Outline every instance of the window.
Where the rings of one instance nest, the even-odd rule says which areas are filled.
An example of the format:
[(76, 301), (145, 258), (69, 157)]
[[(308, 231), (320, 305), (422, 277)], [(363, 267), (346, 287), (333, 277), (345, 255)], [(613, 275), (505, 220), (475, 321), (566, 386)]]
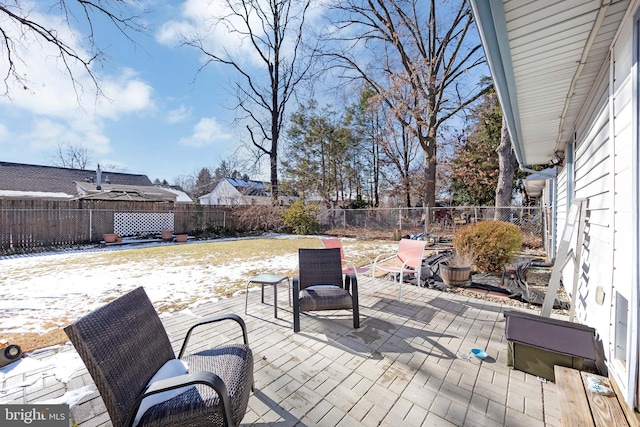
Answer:
[(628, 326), (627, 322), (628, 316), (628, 301), (620, 293), (616, 292), (615, 307), (615, 329), (614, 358), (625, 366), (626, 366), (627, 345), (627, 336)]

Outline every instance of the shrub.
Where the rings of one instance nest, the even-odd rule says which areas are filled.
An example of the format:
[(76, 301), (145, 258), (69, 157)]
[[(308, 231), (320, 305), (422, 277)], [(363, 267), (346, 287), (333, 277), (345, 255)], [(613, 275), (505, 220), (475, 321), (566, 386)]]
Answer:
[(288, 228), (295, 234), (303, 235), (310, 234), (315, 234), (319, 232), (318, 214), (319, 210), (317, 205), (306, 205), (301, 201), (299, 200), (295, 202), (286, 210), (282, 214), (284, 222), (284, 227)]
[(521, 248), (523, 239), (522, 232), (519, 227), (511, 223), (498, 221), (485, 221), (478, 223), (467, 225), (458, 230), (453, 239), (453, 246), (456, 251), (460, 253), (471, 253), (475, 254), (475, 268), (480, 271), (487, 272), (498, 272), (515, 257), (515, 252)]
[(251, 205), (249, 206), (235, 206), (233, 210), (235, 225), (237, 229), (245, 232), (252, 231), (279, 231), (283, 225), (282, 220), (282, 208), (278, 206), (266, 205)]

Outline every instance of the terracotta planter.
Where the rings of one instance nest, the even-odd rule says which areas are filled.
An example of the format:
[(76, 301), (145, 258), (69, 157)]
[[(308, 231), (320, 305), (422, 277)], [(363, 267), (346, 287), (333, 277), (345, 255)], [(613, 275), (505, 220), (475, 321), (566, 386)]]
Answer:
[(467, 284), (470, 278), (471, 272), (471, 267), (457, 267), (446, 265), (445, 263), (441, 263), (439, 269), (439, 273), (441, 278), (445, 285), (450, 286), (461, 286)]
[(176, 242), (187, 242), (188, 238), (188, 235), (186, 234), (177, 234), (175, 238)]
[(118, 238), (118, 234), (113, 233), (109, 233), (107, 234), (103, 234), (103, 239), (105, 243), (114, 243), (116, 242)]
[(165, 241), (172, 241), (173, 239), (173, 230), (162, 230), (161, 234), (162, 236), (162, 240)]

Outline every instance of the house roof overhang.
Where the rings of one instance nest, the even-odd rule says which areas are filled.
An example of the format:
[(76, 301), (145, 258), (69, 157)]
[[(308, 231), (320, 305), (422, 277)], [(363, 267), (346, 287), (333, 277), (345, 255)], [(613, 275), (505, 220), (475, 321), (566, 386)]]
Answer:
[(520, 1), (498, 0), (471, 0), (474, 15), (490, 69), (507, 124), (518, 161), (521, 166), (550, 163), (557, 151), (564, 151), (565, 144), (572, 140), (576, 123), (609, 55), (609, 49), (628, 8), (629, 0), (536, 0)]

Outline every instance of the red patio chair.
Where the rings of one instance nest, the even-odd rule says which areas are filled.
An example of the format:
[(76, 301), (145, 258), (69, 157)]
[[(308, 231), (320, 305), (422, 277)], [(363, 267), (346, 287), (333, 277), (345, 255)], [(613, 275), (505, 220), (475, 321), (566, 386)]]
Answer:
[(416, 275), (419, 285), (420, 281), (420, 275), (425, 246), (426, 242), (421, 240), (405, 239), (401, 239), (396, 254), (391, 253), (381, 254), (377, 256), (372, 265), (372, 287), (374, 287), (376, 278), (375, 275), (376, 268), (383, 271), (399, 274), (399, 290), (398, 301), (402, 300), (402, 285), (404, 274), (412, 273)]
[[(348, 258), (345, 255), (340, 239), (333, 237), (329, 238), (325, 238), (321, 239), (324, 248), (336, 248), (340, 249), (340, 254), (342, 262), (342, 272), (346, 275), (356, 275), (368, 272), (372, 263), (371, 259), (363, 254), (352, 254), (352, 257)], [(362, 263), (361, 259), (367, 259), (367, 265), (359, 266), (356, 264)]]

